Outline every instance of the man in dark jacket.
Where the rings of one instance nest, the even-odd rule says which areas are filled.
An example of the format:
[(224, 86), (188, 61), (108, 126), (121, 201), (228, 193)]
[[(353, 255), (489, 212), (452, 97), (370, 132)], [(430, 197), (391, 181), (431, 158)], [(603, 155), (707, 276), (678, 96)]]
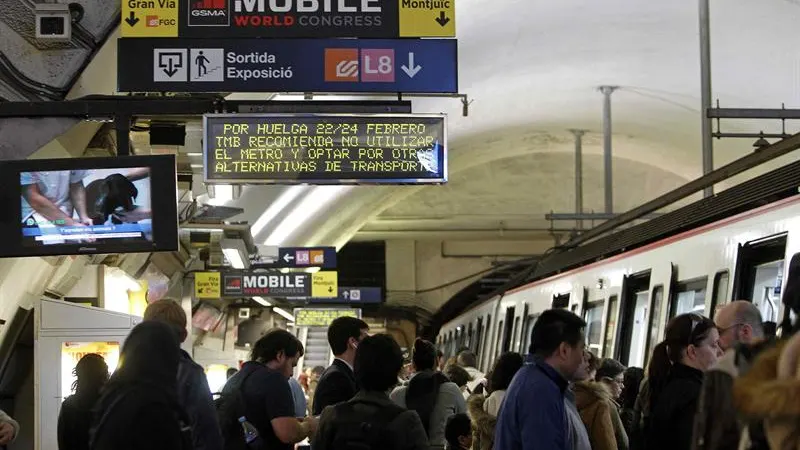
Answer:
[[(747, 371), (755, 358), (764, 347), (764, 330), (760, 310), (749, 301), (739, 300), (727, 304), (716, 313), (715, 322), (720, 334), (719, 344), (722, 350), (726, 352), (712, 369), (705, 373), (695, 418), (692, 448), (696, 450), (734, 450), (739, 447), (741, 428), (733, 402), (733, 387), (734, 379)], [(757, 425), (751, 429), (750, 438), (751, 442), (760, 439), (761, 427)]]
[(312, 414), (319, 415), (326, 406), (333, 405), (350, 400), (356, 393), (358, 389), (353, 368), (358, 343), (368, 335), (369, 326), (363, 321), (353, 317), (341, 317), (334, 320), (328, 328), (328, 341), (335, 358), (332, 365), (327, 368), (319, 380), (314, 396)]
[[(211, 393), (203, 368), (194, 362), (188, 353), (181, 349), (181, 357), (179, 362), (177, 378), (178, 400), (187, 413), (192, 430), (193, 450), (215, 450), (223, 448), (223, 442)], [(144, 321), (150, 321), (155, 320), (168, 323), (178, 330), (181, 344), (188, 337), (186, 312), (174, 299), (165, 298), (152, 303), (146, 308), (144, 315)]]
[(581, 450), (590, 448), (588, 436), (577, 415), (577, 411), (572, 411), (566, 397), (569, 382), (584, 363), (585, 338), (583, 330), (586, 324), (582, 319), (567, 310), (551, 309), (542, 313), (533, 328), (529, 352), (534, 355), (534, 361), (522, 367), (515, 375), (505, 395), (504, 401), (499, 413), (495, 434), (494, 448), (501, 450)]

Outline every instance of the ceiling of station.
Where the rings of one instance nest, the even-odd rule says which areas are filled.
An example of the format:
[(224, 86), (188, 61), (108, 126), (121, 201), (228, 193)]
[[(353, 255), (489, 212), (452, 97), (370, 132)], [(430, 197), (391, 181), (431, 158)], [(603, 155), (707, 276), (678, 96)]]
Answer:
[[(600, 84), (620, 86), (612, 96), (615, 212), (629, 209), (701, 174), (698, 17), (696, 1), (646, 2), (631, 0), (530, 2), (521, 0), (498, 0), (488, 3), (464, 0), (457, 7), (460, 91), (473, 101), (465, 118), (459, 100), (450, 98), (414, 98), (414, 111), (449, 113), (450, 181), (446, 186), (408, 187), (339, 186), (335, 187), (246, 187), (240, 199), (211, 202), (244, 208), (245, 212), (233, 219), (254, 223), (255, 242), (288, 245), (342, 245), (352, 239), (376, 239), (418, 236), (421, 231), (440, 238), (461, 230), (483, 231), (487, 236), (503, 236), (503, 231), (515, 230), (534, 234), (550, 227), (546, 212), (574, 212), (573, 138), (567, 129), (584, 129), (584, 206), (586, 211), (603, 209), (602, 125)], [(800, 2), (791, 0), (712, 0), (711, 15), (713, 97), (724, 107), (800, 108), (800, 35), (795, 30), (800, 17)], [(74, 46), (44, 51), (34, 45), (0, 13), (0, 36), (0, 49), (28, 78), (63, 88), (95, 50)], [(197, 173), (194, 192), (207, 202), (201, 181), (200, 130), (197, 122), (187, 128), (187, 145), (179, 149), (181, 169)], [(101, 45), (109, 27), (119, 17), (108, 13), (105, 0), (81, 0), (93, 21), (86, 28)], [(715, 163), (718, 167), (752, 150), (752, 139), (715, 141)], [(105, 43), (109, 67), (85, 73), (81, 86), (106, 85), (114, 78), (114, 35)], [(779, 122), (723, 122), (724, 131), (779, 132)], [(134, 133), (134, 146), (147, 152), (147, 133)], [(0, 82), (0, 97), (14, 99), (6, 83)], [(29, 0), (5, 0), (12, 5), (29, 5)], [(797, 124), (788, 124), (787, 132), (797, 132)]]

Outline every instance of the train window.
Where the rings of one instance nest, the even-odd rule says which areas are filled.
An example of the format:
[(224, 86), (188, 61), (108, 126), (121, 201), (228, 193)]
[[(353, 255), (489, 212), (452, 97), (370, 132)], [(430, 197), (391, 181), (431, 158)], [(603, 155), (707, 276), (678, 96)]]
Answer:
[(614, 349), (613, 344), (619, 312), (619, 307), (618, 296), (614, 295), (608, 298), (608, 313), (606, 323), (605, 339), (603, 350), (603, 357), (613, 357), (613, 353)]
[(672, 294), (670, 313), (670, 318), (686, 313), (695, 313), (704, 315), (705, 311), (705, 299), (708, 280), (707, 276), (687, 281), (680, 281), (675, 284), (675, 288)]
[(717, 273), (714, 278), (711, 309), (711, 319), (715, 316), (717, 310), (729, 302), (728, 296), (729, 272), (725, 270)]
[(515, 322), (513, 335), (516, 339), (513, 346), (512, 351), (519, 352), (521, 341), (522, 330), (520, 325), (521, 319), (520, 317), (516, 317)]
[(772, 306), (777, 304), (776, 300), (780, 295), (780, 285), (782, 281), (783, 266), (785, 257), (787, 237), (786, 232), (782, 234), (748, 242), (739, 247), (736, 270), (734, 278), (733, 298), (749, 300), (758, 306), (765, 321), (772, 321), (773, 311), (778, 309)]
[(566, 293), (562, 294), (557, 294), (553, 296), (552, 308), (567, 308), (569, 305), (570, 297), (570, 293)]
[(513, 319), (515, 315), (515, 307), (506, 308), (505, 327), (503, 331), (502, 345), (500, 354), (510, 351), (510, 346), (511, 348), (514, 327), (515, 323), (514, 323)]
[(502, 352), (502, 345), (503, 339), (501, 333), (504, 333), (504, 321), (500, 320), (498, 324), (496, 336), (497, 337), (496, 342), (495, 352), (492, 358), (494, 360), (496, 360)]
[(645, 363), (642, 367), (646, 367), (646, 365), (649, 361), (650, 354), (652, 350), (657, 344), (660, 338), (660, 317), (664, 294), (664, 289), (663, 285), (658, 285), (652, 289), (651, 308), (649, 319), (649, 326), (647, 344), (645, 351), (646, 358)]
[(584, 315), (584, 319), (587, 323), (586, 332), (586, 336), (587, 346), (590, 351), (596, 355), (602, 355), (602, 316), (604, 305), (604, 301), (589, 303), (586, 308)]

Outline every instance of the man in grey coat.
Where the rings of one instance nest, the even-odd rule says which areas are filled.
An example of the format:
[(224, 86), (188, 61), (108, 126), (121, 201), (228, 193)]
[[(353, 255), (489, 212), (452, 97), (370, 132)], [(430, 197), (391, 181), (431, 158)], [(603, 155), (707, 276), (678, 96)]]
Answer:
[[(178, 369), (178, 399), (188, 416), (191, 423), (193, 444), (193, 450), (221, 450), (223, 446), (223, 441), (212, 397), (205, 373), (202, 367), (193, 361), (189, 354), (182, 350), (182, 355)], [(152, 303), (146, 309), (144, 315), (144, 321), (155, 320), (165, 322), (175, 327), (180, 334), (180, 342), (184, 342), (188, 335), (186, 314), (182, 307), (173, 299), (165, 298)]]

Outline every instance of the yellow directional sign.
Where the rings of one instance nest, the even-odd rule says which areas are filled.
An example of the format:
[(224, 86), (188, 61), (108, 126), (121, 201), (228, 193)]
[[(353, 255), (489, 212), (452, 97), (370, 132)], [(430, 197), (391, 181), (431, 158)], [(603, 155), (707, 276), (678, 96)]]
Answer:
[(399, 37), (456, 37), (455, 0), (399, 0)]
[(338, 298), (338, 272), (334, 271), (321, 271), (316, 273), (312, 274), (312, 298)]
[(221, 297), (221, 278), (219, 272), (200, 272), (195, 274), (195, 297), (199, 299), (216, 299)]
[(332, 321), (340, 317), (349, 317), (360, 318), (360, 309), (336, 309), (296, 308), (294, 312), (296, 326), (321, 327), (329, 327)]
[(122, 11), (121, 34), (122, 38), (133, 37), (178, 37), (178, 0), (122, 0)]

